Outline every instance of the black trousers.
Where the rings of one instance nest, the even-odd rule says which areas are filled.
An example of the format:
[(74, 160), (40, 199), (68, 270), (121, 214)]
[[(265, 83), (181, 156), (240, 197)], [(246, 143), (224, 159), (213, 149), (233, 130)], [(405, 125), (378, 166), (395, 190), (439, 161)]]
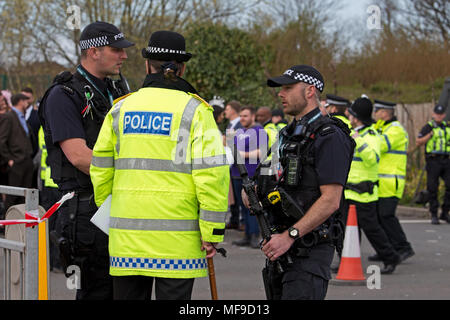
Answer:
[(450, 208), (450, 158), (434, 158), (428, 157), (426, 160), (427, 182), (427, 189), (429, 193), (429, 199), (430, 211), (432, 215), (437, 215), (438, 210), (439, 206), (438, 196), (439, 178), (443, 178), (445, 185), (445, 190), (444, 201), (442, 205), (442, 211), (444, 214), (449, 212)]
[(378, 216), (381, 226), (389, 239), (395, 250), (400, 253), (405, 251), (412, 250), (411, 244), (407, 240), (407, 238), (399, 221), (395, 214), (396, 210), (399, 200), (397, 197), (391, 197), (387, 198), (379, 198), (377, 208)]
[(151, 298), (153, 284), (155, 281), (155, 294), (156, 300), (191, 300), (192, 291), (193, 289), (194, 279), (157, 278), (145, 276), (113, 276), (114, 300), (150, 300)]
[[(111, 300), (113, 297), (113, 291), (112, 278), (109, 274), (109, 267), (108, 236), (89, 221), (97, 209), (92, 197), (80, 197), (77, 195), (72, 199), (68, 200), (60, 209), (56, 223), (56, 231), (65, 238), (71, 240), (73, 244), (74, 254), (74, 261), (71, 263), (80, 267), (81, 288), (77, 289), (76, 300)], [(62, 267), (67, 269), (67, 266)]]
[[(33, 181), (33, 162), (31, 158), (19, 163), (15, 163), (11, 168), (8, 168), (8, 186), (27, 188), (31, 188)], [(6, 211), (10, 206), (22, 203), (26, 203), (23, 197), (8, 195), (7, 194), (5, 204)]]
[(307, 253), (303, 256), (296, 256), (292, 257), (292, 264), (288, 265), (285, 271), (281, 274), (274, 274), (272, 280), (273, 300), (324, 300), (327, 292), (329, 279), (331, 279), (330, 266), (333, 259), (335, 247), (325, 243), (317, 245), (306, 251)]
[(377, 202), (362, 203), (349, 200), (345, 200), (345, 212), (348, 212), (349, 204), (354, 204), (356, 207), (358, 228), (362, 229), (368, 240), (376, 252), (385, 264), (390, 264), (398, 261), (399, 255), (395, 250), (388, 237), (382, 227), (378, 218), (377, 209)]

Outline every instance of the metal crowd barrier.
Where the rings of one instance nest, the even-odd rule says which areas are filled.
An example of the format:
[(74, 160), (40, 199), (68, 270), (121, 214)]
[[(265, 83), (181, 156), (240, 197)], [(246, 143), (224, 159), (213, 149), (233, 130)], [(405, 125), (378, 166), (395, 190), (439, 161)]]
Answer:
[[(40, 298), (39, 285), (39, 228), (35, 227), (31, 228), (29, 227), (25, 229), (25, 243), (4, 239), (0, 239), (0, 247), (4, 252), (4, 291), (4, 299), (11, 299), (11, 251), (18, 252), (20, 256), (20, 276), (19, 276), (22, 287), (20, 296), (26, 300), (37, 300)], [(37, 216), (39, 215), (39, 191), (35, 189), (20, 188), (0, 185), (0, 194), (4, 194), (25, 197), (25, 206), (24, 210)]]

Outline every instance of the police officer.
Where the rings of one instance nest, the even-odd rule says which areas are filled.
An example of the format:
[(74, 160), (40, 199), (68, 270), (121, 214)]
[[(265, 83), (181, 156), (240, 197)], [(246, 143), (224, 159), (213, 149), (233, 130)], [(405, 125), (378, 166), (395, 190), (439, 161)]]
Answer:
[(358, 225), (364, 232), (366, 236), (385, 266), (381, 271), (382, 274), (388, 274), (393, 272), (396, 266), (400, 261), (399, 255), (393, 247), (378, 220), (377, 213), (378, 187), (378, 172), (380, 157), (380, 145), (381, 141), (379, 135), (373, 127), (371, 117), (373, 109), (372, 102), (366, 98), (358, 98), (353, 103), (348, 110), (349, 114), (349, 119), (354, 131), (352, 135), (356, 142), (356, 146), (347, 183), (345, 189), (345, 198), (348, 205), (353, 204), (356, 206)]
[(265, 106), (259, 107), (256, 113), (256, 121), (261, 124), (264, 129), (266, 132), (269, 140), (268, 141), (268, 147), (270, 148), (277, 138), (278, 130), (276, 126), (272, 121), (272, 112), (270, 108)]
[(278, 131), (281, 131), (288, 123), (286, 119), (284, 119), (284, 112), (280, 109), (276, 109), (272, 111), (272, 123), (275, 124), (276, 127)]
[[(400, 255), (401, 262), (415, 254), (395, 214), (398, 203), (402, 197), (405, 186), (406, 176), (408, 142), (409, 142), (408, 135), (406, 131), (395, 116), (395, 103), (378, 100), (374, 100), (374, 115), (376, 122), (375, 128), (381, 136), (379, 172), (378, 206), (377, 210), (380, 223), (382, 227), (395, 249)], [(370, 256), (369, 260), (376, 261), (379, 256)]]
[(336, 95), (328, 94), (326, 96), (326, 102), (325, 107), (327, 111), (330, 115), (335, 117), (339, 119), (349, 126), (351, 129), (351, 125), (346, 115), (346, 111), (347, 109), (350, 105), (350, 101), (342, 97)]
[(436, 105), (433, 111), (432, 118), (421, 130), (416, 141), (417, 146), (426, 145), (425, 151), (427, 178), (427, 189), (429, 193), (429, 201), (431, 216), (431, 224), (440, 224), (437, 215), (439, 205), (438, 196), (439, 178), (443, 178), (445, 185), (445, 192), (440, 219), (450, 223), (449, 211), (450, 206), (450, 124), (444, 120), (446, 116), (446, 108), (441, 105)]
[(92, 157), (92, 151), (105, 116), (111, 107), (114, 99), (126, 92), (126, 86), (120, 86), (120, 82), (113, 82), (108, 76), (119, 75), (121, 67), (127, 56), (125, 49), (133, 44), (125, 39), (123, 33), (112, 24), (98, 21), (89, 25), (82, 31), (80, 39), (81, 55), (81, 63), (74, 74), (64, 72), (57, 76), (54, 83), (45, 93), (39, 109), (41, 122), (43, 126), (48, 156), (47, 162), (51, 169), (51, 176), (62, 193), (75, 192), (75, 196), (60, 208), (56, 225), (56, 237), (60, 246), (61, 262), (65, 271), (68, 266), (73, 264), (80, 267), (81, 287), (77, 289), (76, 299), (112, 299), (112, 280), (109, 276), (108, 237), (89, 221), (97, 209), (93, 197), (93, 189), (89, 174), (89, 169)]
[(213, 117), (213, 108), (200, 98), (193, 87), (182, 78), (191, 55), (185, 51), (185, 38), (178, 33), (167, 31), (157, 31), (152, 34), (147, 48), (142, 50), (147, 73), (142, 89), (117, 102), (107, 116), (94, 149), (91, 173), (97, 206), (101, 204), (112, 193), (111, 217), (109, 233), (110, 273), (113, 277), (115, 299), (150, 299), (152, 286), (154, 281), (156, 299), (190, 299), (195, 278), (207, 276), (206, 257), (213, 257), (216, 251), (213, 244), (223, 240), (225, 229), (225, 217), (228, 205), (229, 171), (221, 138)]
[[(280, 161), (283, 171), (277, 187), (283, 189), (282, 206), (287, 207), (299, 208), (303, 214), (289, 214), (288, 219), (284, 210), (274, 212), (272, 218), (277, 228), (278, 233), (273, 234), (270, 241), (264, 243), (262, 249), (268, 260), (268, 266), (288, 255), (291, 261), (272, 277), (271, 288), (273, 299), (324, 299), (327, 291), (328, 281), (331, 277), (330, 268), (335, 248), (329, 240), (332, 237), (324, 237), (336, 222), (335, 214), (342, 206), (343, 187), (346, 181), (354, 146), (349, 136), (349, 129), (331, 118), (322, 116), (319, 106), (320, 102), (320, 94), (324, 88), (323, 76), (315, 68), (305, 65), (297, 65), (290, 68), (281, 76), (268, 79), (268, 85), (272, 87), (281, 87), (279, 94), (285, 113), (294, 117), (294, 121), (281, 131), (279, 145)], [(308, 246), (304, 245), (306, 237), (314, 239)]]

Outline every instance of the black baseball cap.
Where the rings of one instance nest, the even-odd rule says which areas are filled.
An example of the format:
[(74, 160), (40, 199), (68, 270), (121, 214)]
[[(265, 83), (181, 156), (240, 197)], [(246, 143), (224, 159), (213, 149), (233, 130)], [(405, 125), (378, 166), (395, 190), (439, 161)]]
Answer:
[(95, 22), (90, 24), (84, 28), (81, 34), (80, 39), (80, 46), (82, 50), (85, 50), (94, 47), (110, 46), (116, 48), (126, 48), (134, 45), (135, 44), (125, 39), (124, 35), (117, 27), (112, 24), (100, 21)]
[(294, 84), (299, 82), (303, 82), (308, 84), (313, 85), (321, 92), (323, 92), (324, 86), (324, 81), (322, 76), (318, 70), (311, 66), (305, 65), (297, 65), (293, 66), (284, 72), (282, 76), (270, 78), (267, 81), (267, 85), (270, 87), (279, 87), (283, 85), (287, 85)]
[(435, 106), (434, 109), (434, 113), (439, 114), (444, 114), (446, 112), (446, 108), (443, 106), (439, 104)]

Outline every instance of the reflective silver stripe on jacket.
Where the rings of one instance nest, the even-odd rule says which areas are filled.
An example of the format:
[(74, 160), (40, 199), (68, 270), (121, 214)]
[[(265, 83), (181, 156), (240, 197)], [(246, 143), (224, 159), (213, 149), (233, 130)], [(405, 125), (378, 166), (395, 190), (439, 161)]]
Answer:
[(159, 219), (136, 219), (124, 218), (110, 217), (110, 228), (116, 229), (127, 230), (152, 231), (200, 231), (199, 224), (199, 220), (181, 220)]
[(171, 160), (156, 159), (136, 158), (122, 158), (116, 160), (114, 164), (116, 170), (145, 170), (162, 171), (183, 173), (190, 174), (191, 172), (191, 164), (181, 163), (183, 164), (176, 164)]
[(379, 174), (379, 178), (393, 178), (404, 179), (407, 178), (403, 175), (399, 175), (387, 174)]
[(365, 143), (359, 148), (358, 149), (357, 151), (360, 153), (368, 147), (368, 145), (369, 144)]
[(114, 157), (102, 157), (94, 156), (93, 155), (91, 164), (96, 167), (103, 168), (113, 168), (114, 166)]
[(119, 155), (120, 151), (120, 138), (119, 125), (120, 113), (120, 109), (125, 99), (124, 99), (120, 101), (114, 106), (113, 112), (112, 110), (111, 114), (113, 118), (113, 130), (117, 138), (116, 149), (116, 151)]
[(225, 221), (226, 216), (226, 212), (221, 212), (211, 211), (200, 209), (200, 219), (210, 222), (219, 223), (224, 223)]
[(187, 151), (189, 147), (189, 140), (191, 128), (194, 116), (197, 108), (202, 102), (194, 98), (191, 98), (187, 104), (184, 110), (180, 124), (179, 129), (177, 140), (177, 144), (174, 163), (177, 164), (185, 164), (186, 162)]

